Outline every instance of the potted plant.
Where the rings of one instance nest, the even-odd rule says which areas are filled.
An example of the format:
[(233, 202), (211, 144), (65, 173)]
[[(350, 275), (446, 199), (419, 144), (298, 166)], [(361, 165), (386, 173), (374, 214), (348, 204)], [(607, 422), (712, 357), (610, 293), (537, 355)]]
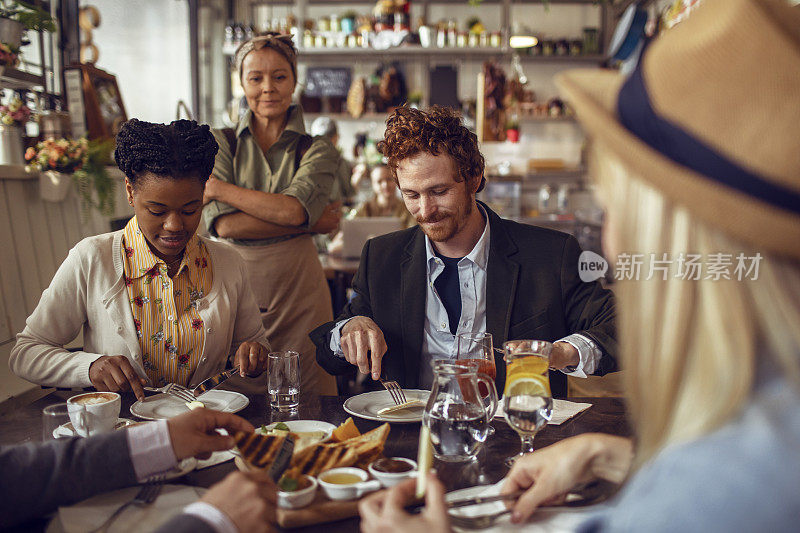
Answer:
[(15, 94), (8, 103), (0, 106), (0, 164), (15, 165), (20, 165), (24, 163), (23, 158), (23, 142), (22, 137), (24, 125), (28, 122), (31, 116), (31, 111), (20, 97)]
[(516, 143), (519, 141), (519, 120), (516, 113), (513, 113), (510, 117), (506, 122), (505, 128), (506, 130), (506, 138), (509, 142)]
[(19, 64), (19, 48), (8, 43), (0, 42), (0, 76), (2, 75), (6, 66), (15, 67)]
[(27, 150), (25, 158), (28, 163), (27, 170), (40, 170), (40, 192), (42, 199), (56, 202), (64, 200), (69, 190), (70, 181), (75, 181), (82, 203), (84, 218), (88, 215), (89, 208), (94, 207), (102, 214), (109, 215), (113, 212), (115, 183), (106, 170), (114, 140), (89, 141), (85, 138), (76, 139), (48, 139)]
[(43, 31), (52, 32), (56, 30), (55, 20), (47, 11), (36, 5), (19, 0), (0, 0), (0, 42), (19, 47), (22, 43), (22, 39), (26, 30)]

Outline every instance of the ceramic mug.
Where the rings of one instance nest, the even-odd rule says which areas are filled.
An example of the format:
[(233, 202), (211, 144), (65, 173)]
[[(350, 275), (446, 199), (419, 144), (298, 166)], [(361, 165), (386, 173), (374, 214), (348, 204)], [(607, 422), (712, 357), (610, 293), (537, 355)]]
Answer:
[(71, 422), (77, 434), (83, 437), (91, 436), (112, 431), (116, 424), (121, 408), (121, 395), (111, 392), (93, 392), (73, 396), (67, 400), (67, 405)]

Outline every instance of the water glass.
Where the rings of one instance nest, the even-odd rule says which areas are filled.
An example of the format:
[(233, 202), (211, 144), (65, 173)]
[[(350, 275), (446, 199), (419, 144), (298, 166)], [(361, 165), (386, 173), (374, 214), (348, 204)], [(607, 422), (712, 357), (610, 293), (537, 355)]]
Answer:
[[(473, 333), (460, 333), (456, 338), (457, 346), (457, 360), (461, 361), (466, 360), (478, 363), (478, 372), (486, 375), (492, 380), (496, 380), (496, 374), (495, 353), (493, 343), (493, 338), (491, 333), (483, 332)], [(483, 383), (479, 383), (479, 391), (482, 398), (486, 399), (489, 394), (488, 390)], [(495, 431), (491, 424), (488, 428), (488, 434), (493, 435)]]
[(548, 376), (549, 360), (552, 344), (546, 341), (530, 340), (513, 340), (503, 344), (507, 367), (507, 374), (504, 395), (504, 406), (507, 422), (521, 437), (521, 450), (519, 454), (506, 460), (506, 464), (510, 466), (517, 458), (534, 450), (533, 440), (537, 433), (551, 418), (553, 405)]
[(61, 430), (56, 434), (56, 430), (60, 427), (70, 422), (69, 411), (66, 403), (60, 403), (46, 406), (42, 411), (42, 440), (46, 441), (61, 438), (66, 438), (73, 435), (72, 430), (66, 429)]
[(279, 411), (292, 411), (297, 409), (299, 405), (300, 381), (299, 352), (289, 350), (285, 351), (272, 352), (268, 354), (268, 373), (267, 388), (271, 407)]

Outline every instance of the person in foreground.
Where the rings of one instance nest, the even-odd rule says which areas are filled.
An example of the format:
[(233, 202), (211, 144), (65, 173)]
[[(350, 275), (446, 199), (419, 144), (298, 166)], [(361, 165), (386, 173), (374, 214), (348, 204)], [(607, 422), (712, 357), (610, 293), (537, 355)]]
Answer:
[[(41, 385), (72, 388), (93, 386), (100, 391), (133, 391), (139, 400), (144, 398), (143, 385), (161, 386), (169, 382), (191, 387), (224, 370), (229, 362), (240, 367), (240, 375), (228, 382), (234, 389), (265, 371), (269, 346), (242, 260), (224, 245), (195, 235), (202, 213), (204, 186), (212, 170), (218, 146), (208, 126), (181, 119), (168, 125), (131, 120), (123, 124), (117, 137), (116, 162), (125, 175), (126, 193), (135, 215), (121, 231), (89, 237), (78, 243), (63, 262), (17, 340), (9, 359), (11, 369), (18, 376)], [(72, 352), (64, 348), (82, 329), (83, 349)]]
[[(401, 106), (389, 117), (384, 139), (378, 144), (398, 185), (407, 209), (419, 225), (367, 241), (353, 283), (355, 294), (335, 322), (322, 325), (311, 333), (321, 366), (334, 375), (348, 372), (354, 365), (377, 381), (381, 374), (407, 388), (429, 388), (433, 382), (432, 359), (457, 357), (456, 336), (462, 333), (490, 332), (497, 348), (506, 340), (528, 338), (555, 341), (550, 366), (584, 378), (588, 374), (602, 374), (615, 370), (614, 298), (598, 281), (583, 283), (579, 277), (578, 260), (581, 251), (576, 240), (568, 234), (502, 219), (475, 197), (484, 185), (484, 159), (479, 150), (477, 138), (451, 109), (433, 107), (428, 112)], [(555, 396), (566, 396), (566, 377), (562, 372), (551, 373), (551, 387)], [(506, 373), (501, 354), (496, 354), (497, 388), (502, 391)]]
[[(612, 505), (589, 517), (579, 531), (797, 531), (800, 510), (800, 330), (800, 162), (795, 141), (800, 135), (800, 105), (785, 106), (800, 95), (800, 11), (781, 0), (706, 0), (687, 20), (655, 40), (647, 49), (639, 66), (627, 80), (614, 72), (578, 71), (563, 74), (557, 82), (594, 140), (594, 171), (607, 207), (606, 241), (610, 255), (622, 250), (678, 256), (688, 253), (732, 255), (730, 278), (703, 275), (694, 281), (672, 276), (623, 281), (619, 289), (621, 355), (635, 440), (593, 433), (572, 437), (522, 458), (514, 465), (502, 489), (505, 493), (528, 489), (513, 506), (512, 522), (522, 523), (541, 505), (557, 500), (578, 484), (599, 478), (625, 484)], [(380, 531), (382, 518), (404, 525), (391, 531), (444, 531), (449, 529), (440, 491), (428, 497), (437, 501), (420, 518), (403, 514), (408, 486), (363, 502), (360, 508), (366, 532)], [(735, 269), (738, 256), (760, 259), (758, 270), (739, 280)]]
[[(211, 235), (222, 239), (243, 257), (268, 338), (274, 351), (294, 350), (300, 354), (301, 390), (314, 390), (321, 394), (336, 394), (336, 380), (320, 368), (314, 357), (314, 346), (308, 338), (308, 331), (333, 318), (330, 293), (311, 233), (327, 234), (336, 229), (340, 218), (339, 203), (329, 203), (332, 185), (340, 162), (340, 154), (326, 137), (311, 137), (306, 134), (301, 106), (291, 103), (297, 83), (297, 53), (290, 35), (268, 32), (242, 44), (236, 52), (235, 62), (249, 108), (236, 129), (213, 131), (220, 145), (213, 172), (205, 191), (204, 219)], [(251, 394), (263, 394), (267, 383), (265, 376), (247, 389)]]
[[(255, 428), (250, 423), (235, 415), (199, 408), (170, 419), (138, 425), (130, 428), (88, 438), (77, 437), (40, 444), (28, 444), (0, 448), (0, 470), (3, 474), (3, 482), (0, 486), (0, 527), (11, 527), (55, 511), (57, 507), (69, 505), (99, 494), (146, 482), (149, 477), (172, 469), (181, 460), (189, 457), (208, 458), (212, 452), (231, 449), (234, 445), (233, 437), (220, 435), (215, 429), (224, 429), (231, 434), (236, 431), (252, 432)], [(267, 476), (234, 472), (212, 487), (199, 501), (189, 505), (178, 515), (159, 528), (159, 532), (189, 532), (268, 531), (269, 525), (270, 501), (274, 501), (275, 488)]]

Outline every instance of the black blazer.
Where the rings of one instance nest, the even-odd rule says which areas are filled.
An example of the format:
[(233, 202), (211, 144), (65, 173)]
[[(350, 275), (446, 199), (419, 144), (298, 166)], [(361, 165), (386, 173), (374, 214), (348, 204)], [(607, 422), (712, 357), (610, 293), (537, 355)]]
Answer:
[[(596, 282), (583, 283), (578, 276), (578, 260), (581, 250), (576, 240), (568, 234), (502, 219), (482, 203), (487, 213), (490, 226), (490, 244), (486, 285), (486, 330), (493, 335), (495, 347), (510, 339), (533, 339), (554, 341), (573, 333), (580, 333), (592, 339), (604, 352), (596, 374), (600, 375), (616, 370), (615, 306), (613, 293)], [(388, 347), (383, 359), (384, 376), (408, 388), (418, 387), (426, 301), (425, 233), (417, 226), (369, 240), (364, 246), (358, 270), (353, 280), (354, 296), (335, 321), (319, 326), (309, 335), (317, 347), (316, 357), (319, 364), (332, 375), (346, 373), (354, 367), (332, 353), (329, 347), (330, 333), (337, 321), (360, 315), (372, 318), (382, 330)], [(566, 376), (560, 372), (550, 372), (552, 394), (558, 398), (566, 395)], [(505, 365), (499, 352), (496, 356), (498, 392), (502, 393), (505, 380)]]

